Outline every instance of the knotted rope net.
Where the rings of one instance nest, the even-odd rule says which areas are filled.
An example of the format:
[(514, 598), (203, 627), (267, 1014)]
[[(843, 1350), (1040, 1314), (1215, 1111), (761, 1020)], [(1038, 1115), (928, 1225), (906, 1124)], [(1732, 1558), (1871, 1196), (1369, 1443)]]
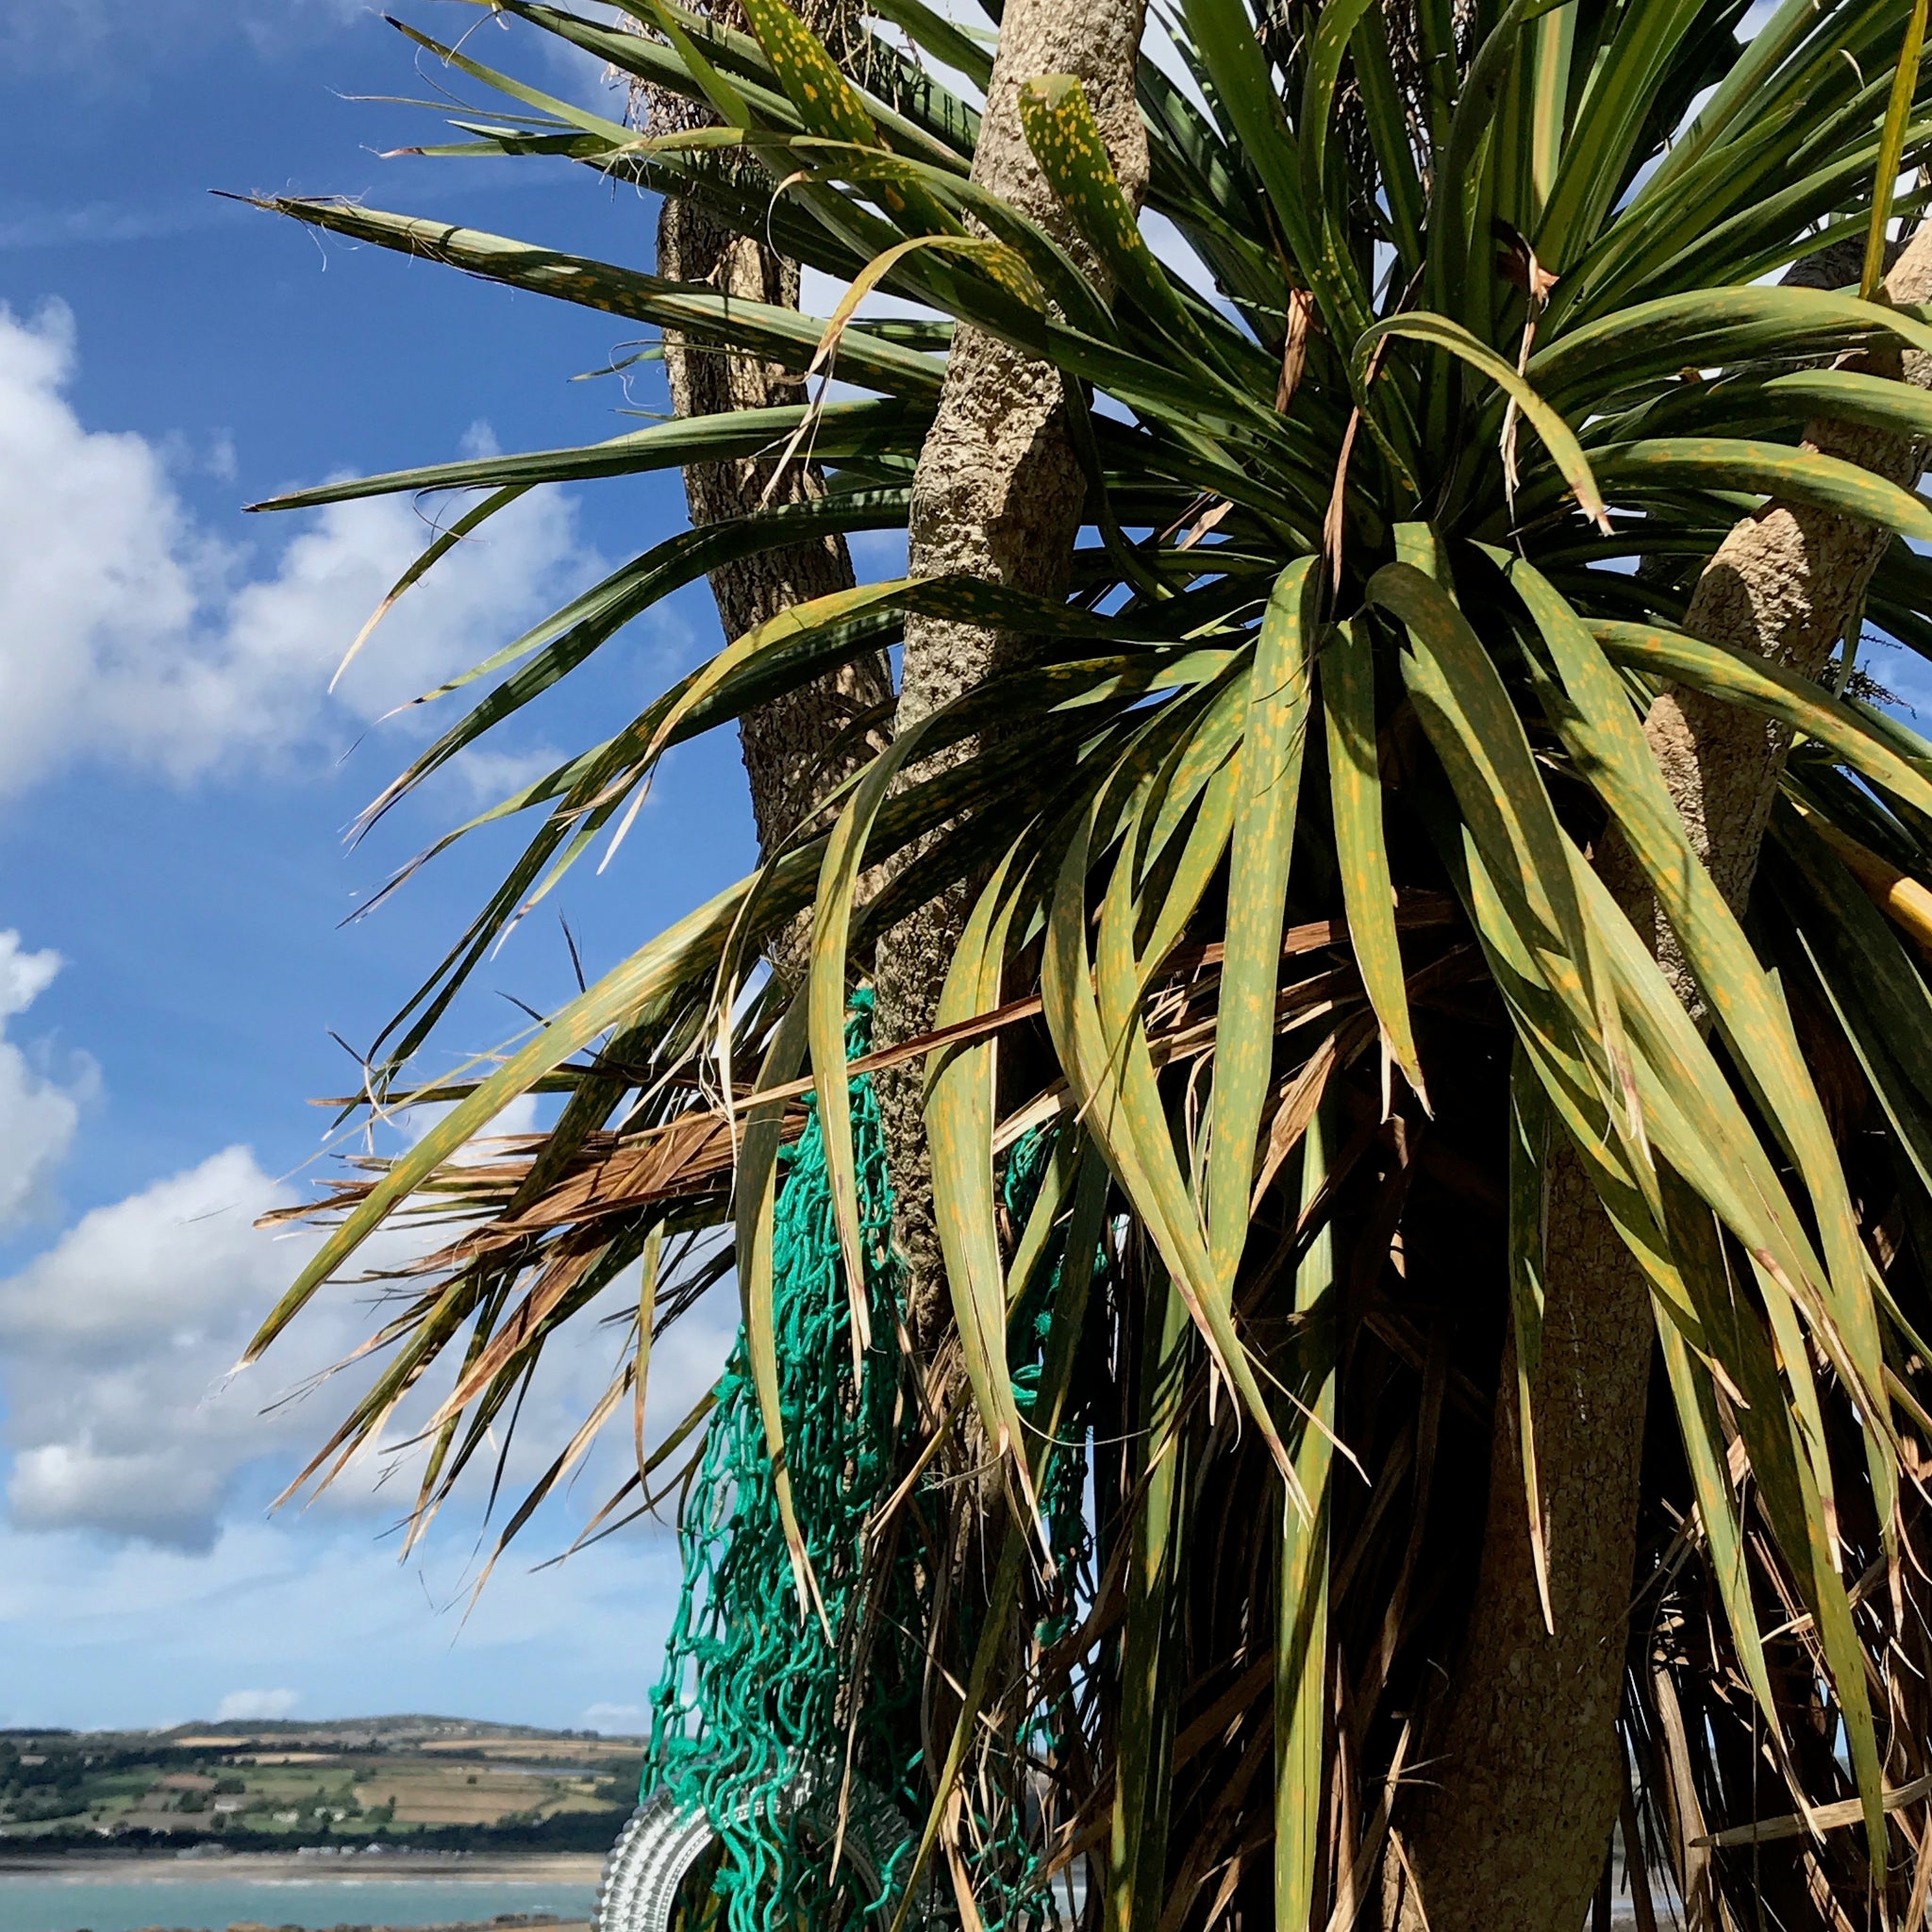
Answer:
[[(823, 1133), (813, 1102), (785, 1168), (774, 1212), (774, 1300), (779, 1404), (796, 1517), (818, 1585), (822, 1614), (802, 1615), (742, 1330), (721, 1379), (702, 1454), (678, 1512), (683, 1581), (661, 1674), (651, 1696), (652, 1730), (640, 1790), (707, 1816), (719, 1843), (693, 1922), (717, 1922), (728, 1932), (809, 1932), (891, 1923), (931, 1797), (923, 1781), (919, 1707), (931, 1567), (922, 1564), (902, 1507), (879, 1534), (879, 1517), (903, 1471), (916, 1419), (903, 1358), (903, 1276), (891, 1244), (891, 1199), (879, 1105), (869, 1077), (852, 1081), (851, 1112), (871, 1343), (857, 1362)], [(985, 1932), (1025, 1932), (1050, 1916), (1027, 1804), (969, 1816), (964, 1857)], [(1065, 1588), (1046, 1591), (1034, 1643), (1049, 1643), (1072, 1626), (1074, 1575), (1089, 1557), (1085, 1427), (1073, 1414), (1044, 1469), (1041, 1497)], [(1009, 1324), (1015, 1391), (1024, 1413), (1032, 1407), (1058, 1267)], [(1053, 1750), (1059, 1712), (1018, 1713), (1007, 1744), (1008, 1790), (1027, 1789), (1024, 1760)], [(1006, 1163), (1001, 1194), (1009, 1212), (1024, 1218), (1041, 1181), (1051, 1136), (1023, 1140)], [(846, 1049), (854, 1058), (870, 1049), (873, 998), (863, 990), (852, 1001)], [(952, 1912), (951, 1887), (941, 1885), (915, 1917)], [(841, 1814), (850, 1827), (838, 1871), (830, 1858)]]

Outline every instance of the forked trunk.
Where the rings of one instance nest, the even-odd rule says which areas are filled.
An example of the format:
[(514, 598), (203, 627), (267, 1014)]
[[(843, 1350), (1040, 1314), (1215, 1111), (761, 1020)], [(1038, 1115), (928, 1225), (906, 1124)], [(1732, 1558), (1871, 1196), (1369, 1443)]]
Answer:
[[(1544, 1628), (1524, 1507), (1513, 1362), (1505, 1361), (1494, 1425), (1491, 1492), (1480, 1576), (1457, 1687), (1434, 1736), (1427, 1779), (1402, 1825), (1431, 1932), (1578, 1932), (1607, 1852), (1624, 1773), (1615, 1728), (1635, 1562), (1638, 1481), (1654, 1330), (1646, 1287), (1565, 1143), (1553, 1151), (1546, 1181), (1545, 1307), (1541, 1367), (1532, 1393), (1555, 1635)], [(1688, 631), (1817, 676), (1858, 613), (1890, 533), (1821, 510), (1774, 502), (1732, 530), (1704, 570), (1686, 616)], [(1745, 709), (1673, 687), (1654, 702), (1644, 730), (1695, 848), (1735, 910), (1748, 897), (1790, 734)], [(1807, 429), (1810, 445), (1907, 484), (1921, 470), (1922, 450), (1883, 431), (1823, 422)], [(1612, 852), (1605, 874), (1695, 1014), (1698, 992), (1647, 892)], [(1932, 225), (1916, 235), (1887, 281), (1892, 301), (1911, 305), (1932, 297)], [(1858, 366), (1932, 388), (1932, 360), (1873, 353)], [(1405, 1932), (1424, 1924), (1412, 1897), (1394, 1908)]]

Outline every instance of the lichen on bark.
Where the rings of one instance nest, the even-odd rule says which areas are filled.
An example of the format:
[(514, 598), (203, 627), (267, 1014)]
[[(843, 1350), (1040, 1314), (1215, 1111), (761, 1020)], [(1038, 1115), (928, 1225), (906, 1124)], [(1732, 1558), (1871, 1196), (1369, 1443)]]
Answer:
[[(739, 732), (760, 850), (767, 856), (812, 814), (823, 800), (890, 737), (893, 692), (887, 655), (874, 651), (745, 714)], [(800, 268), (758, 240), (728, 228), (691, 197), (665, 196), (658, 210), (657, 269), (667, 280), (706, 285), (730, 297), (796, 308), (800, 299)], [(754, 554), (711, 571), (708, 580), (726, 639), (735, 639), (796, 604), (854, 587), (855, 575), (846, 541), (837, 535)], [(665, 330), (663, 354), (673, 408), (684, 418), (802, 401), (806, 385), (794, 372)], [(775, 458), (761, 457), (690, 465), (682, 473), (692, 525), (757, 516), (763, 508), (823, 498), (825, 484), (817, 465), (794, 459), (774, 475)], [(633, 113), (656, 127), (690, 127), (714, 118), (687, 99), (639, 89)], [(809, 943), (809, 920), (796, 919), (767, 949), (774, 968), (794, 984), (801, 976)], [(841, 16), (853, 10), (843, 0), (806, 11), (840, 45)], [(732, 0), (712, 0), (700, 10), (741, 28), (743, 17)]]
[[(909, 524), (909, 570), (918, 576), (964, 572), (1051, 598), (1063, 595), (1087, 491), (1068, 434), (1060, 375), (1051, 367), (980, 331), (962, 325), (956, 334), (939, 408), (916, 469)], [(1149, 158), (1135, 90), (1144, 0), (1011, 0), (1006, 8), (972, 171), (973, 179), (1048, 229), (1104, 290), (1104, 272), (1078, 237), (1034, 159), (1019, 123), (1019, 89), (1025, 80), (1050, 74), (1072, 74), (1082, 81), (1121, 186), (1136, 208), (1144, 191)], [(881, 1097), (895, 1188), (895, 1239), (908, 1269), (911, 1333), (927, 1348), (942, 1324), (943, 1274), (930, 1204), (930, 1166), (924, 1144), (922, 1083), (916, 1072), (881, 1079)], [(880, 941), (877, 958), (880, 1038), (888, 1045), (927, 1031), (967, 908), (964, 886), (922, 908)], [(942, 620), (917, 617), (908, 624), (899, 708), (902, 724), (921, 719), (1027, 654), (1028, 638)], [(946, 755), (956, 761), (973, 753), (963, 744)]]

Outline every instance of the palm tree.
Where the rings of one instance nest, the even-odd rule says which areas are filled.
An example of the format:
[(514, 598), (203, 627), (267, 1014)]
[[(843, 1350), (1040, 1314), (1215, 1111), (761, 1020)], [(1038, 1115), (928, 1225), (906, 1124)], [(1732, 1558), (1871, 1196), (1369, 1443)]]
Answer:
[[(329, 1239), (261, 1329), (261, 1349), (396, 1216), (458, 1216), (461, 1235), (393, 1284), (375, 1379), (307, 1474), (325, 1475), (433, 1384), (419, 1533), (564, 1325), (622, 1310), (632, 1339), (609, 1391), (508, 1522), (505, 1542), (621, 1407), (637, 1417), (638, 1463), (599, 1533), (680, 1480), (689, 1580), (651, 1763), (717, 1825), (716, 1892), (737, 1928), (793, 1913), (1039, 1924), (1059, 1874), (1088, 1873), (1082, 1913), (1111, 1927), (1576, 1925), (1624, 1847), (1641, 1924), (1661, 1865), (1696, 1924), (1919, 1923), (1932, 1873), (1932, 1640), (1924, 1563), (1932, 1220), (1932, 747), (1879, 704), (1855, 658), (1867, 630), (1932, 654), (1932, 511), (1912, 489), (1932, 424), (1932, 229), (1889, 252), (1926, 197), (1894, 186), (1932, 153), (1922, 3), (1790, 0), (1745, 32), (1745, 0), (1331, 0), (1320, 9), (1186, 0), (1147, 45), (1130, 0), (1008, 0), (997, 43), (913, 0), (879, 0), (833, 58), (780, 0), (743, 0), (742, 20), (619, 0), (630, 32), (530, 0), (491, 5), (703, 111), (642, 133), (411, 36), (504, 101), (435, 153), (568, 157), (850, 285), (834, 316), (335, 201), (264, 204), (311, 225), (662, 328), (672, 342), (856, 388), (687, 416), (591, 447), (489, 457), (302, 491), (285, 508), (405, 490), (486, 490), (461, 532), (531, 487), (751, 458), (823, 476), (660, 541), (478, 668), (498, 679), (376, 802), (386, 808), (697, 574), (907, 525), (912, 575), (814, 596), (759, 621), (637, 717), (495, 809), (537, 827), (513, 871), (376, 1046), (371, 1104), (452, 1103), (413, 1149), (335, 1190)], [(416, 1081), (411, 1062), (504, 926), (630, 812), (666, 748), (865, 665), (905, 641), (894, 723), (849, 707), (804, 794), (763, 817), (758, 870), (637, 950), (474, 1079)], [(641, 1419), (653, 1338), (735, 1265), (744, 1330), (720, 1388), (647, 1457)], [(511, 1099), (562, 1096), (548, 1131), (485, 1162), (457, 1157)], [(874, 288), (920, 305), (916, 322), (859, 315)]]

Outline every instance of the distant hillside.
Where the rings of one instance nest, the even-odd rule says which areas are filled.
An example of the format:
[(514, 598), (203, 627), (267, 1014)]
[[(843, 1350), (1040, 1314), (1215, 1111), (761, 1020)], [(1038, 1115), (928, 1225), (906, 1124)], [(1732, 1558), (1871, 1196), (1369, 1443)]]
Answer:
[[(303, 1738), (378, 1740), (389, 1744), (457, 1739), (484, 1740), (494, 1740), (539, 1742), (548, 1740), (603, 1740), (607, 1734), (595, 1731), (552, 1730), (498, 1722), (427, 1714), (407, 1713), (315, 1721), (289, 1719), (236, 1719), (183, 1724), (167, 1730), (121, 1734), (183, 1740), (192, 1738)], [(40, 1732), (39, 1736), (76, 1734)]]
[(347, 1849), (375, 1843), (428, 1849), (603, 1849), (634, 1802), (642, 1740), (425, 1715), (400, 1715), (309, 1723), (255, 1720), (183, 1724), (165, 1731), (74, 1732), (41, 1729), (0, 1731), (0, 1850), (216, 1843), (256, 1851), (330, 1843)]

